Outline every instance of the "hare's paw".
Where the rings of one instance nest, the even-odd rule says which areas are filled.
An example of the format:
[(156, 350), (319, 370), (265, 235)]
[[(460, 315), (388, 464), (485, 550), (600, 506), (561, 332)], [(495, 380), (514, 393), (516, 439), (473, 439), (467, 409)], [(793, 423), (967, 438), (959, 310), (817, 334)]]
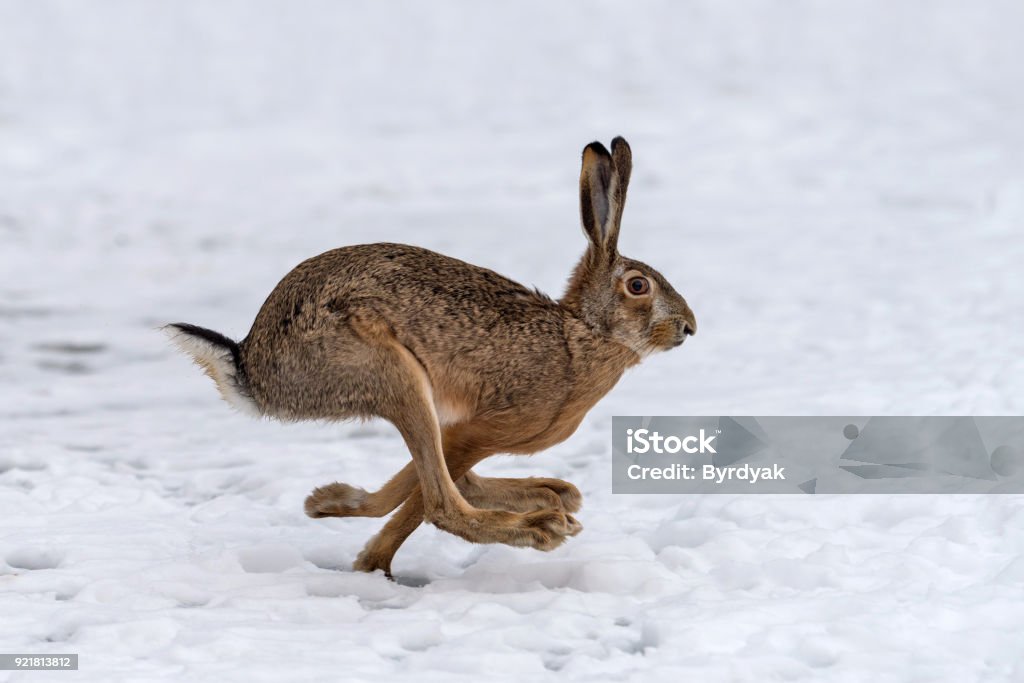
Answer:
[(515, 507), (508, 508), (518, 511), (525, 512), (536, 510), (555, 509), (571, 513), (579, 510), (582, 503), (582, 497), (578, 489), (572, 484), (563, 480), (552, 478), (532, 478), (499, 480), (508, 483), (508, 487), (504, 492), (504, 497), (515, 501)]
[(364, 489), (339, 482), (335, 482), (315, 489), (305, 500), (305, 513), (312, 518), (361, 516), (361, 507), (368, 494)]
[(578, 489), (572, 484), (563, 480), (551, 478), (545, 478), (537, 480), (539, 486), (553, 491), (560, 499), (562, 508), (569, 513), (576, 512), (580, 509), (582, 502), (582, 496)]
[(563, 480), (551, 478), (501, 478), (479, 477), (474, 475), (460, 483), (460, 489), (468, 502), (475, 507), (480, 508), (524, 512), (552, 509), (574, 512), (579, 510), (582, 500), (581, 494), (575, 486)]
[(568, 528), (567, 536), (575, 536), (583, 530), (583, 526), (576, 518), (571, 515), (567, 514), (566, 516)]
[(569, 537), (577, 535), (582, 529), (582, 525), (571, 515), (560, 510), (542, 510), (523, 515), (525, 526), (530, 533), (530, 546), (543, 551), (549, 551), (561, 545)]
[(498, 543), (520, 547), (530, 547), (545, 551), (551, 550), (562, 544), (566, 538), (576, 535), (583, 528), (577, 520), (560, 509), (550, 509), (521, 513), (498, 510), (469, 509), (453, 515), (437, 516), (429, 521), (444, 530), (476, 543)]
[(354, 571), (371, 573), (379, 570), (383, 571), (385, 575), (388, 579), (392, 579), (391, 568), (391, 561), (395, 553), (378, 552), (373, 546), (373, 542), (361, 551), (353, 564)]
[(583, 528), (574, 517), (560, 509), (547, 509), (521, 513), (502, 510), (469, 508), (446, 513), (440, 512), (427, 516), (427, 520), (439, 528), (474, 543), (498, 543), (520, 547), (529, 547), (546, 551), (556, 548), (568, 538), (579, 533)]

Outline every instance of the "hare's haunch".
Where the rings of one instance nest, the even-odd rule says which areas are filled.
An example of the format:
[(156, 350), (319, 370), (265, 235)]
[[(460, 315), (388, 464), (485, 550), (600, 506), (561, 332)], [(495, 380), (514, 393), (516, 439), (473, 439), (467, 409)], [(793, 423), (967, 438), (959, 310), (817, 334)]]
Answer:
[(370, 244), (337, 249), (305, 261), (285, 276), (264, 303), (247, 337), (238, 343), (210, 330), (179, 322), (165, 327), (172, 339), (214, 379), (222, 396), (233, 406), (252, 414), (290, 420), (380, 417), (392, 422), (404, 438), (413, 460), (376, 493), (338, 482), (315, 489), (305, 502), (310, 517), (383, 516), (403, 506), (357, 557), (356, 569), (390, 573), (391, 560), (402, 543), (423, 520), (474, 543), (501, 543), (550, 551), (583, 528), (571, 514), (580, 508), (581, 494), (572, 484), (553, 478), (501, 479), (479, 477), (469, 470), (481, 460), (496, 453), (531, 454), (561, 442), (573, 433), (588, 410), (613, 387), (625, 370), (653, 352), (676, 347), (696, 331), (695, 316), (685, 301), (655, 269), (618, 254), (617, 242), (631, 169), (631, 151), (625, 140), (616, 137), (609, 152), (597, 141), (584, 148), (580, 181), (581, 218), (589, 246), (571, 276), (566, 293), (558, 302), (489, 270), (417, 247), (395, 244)]

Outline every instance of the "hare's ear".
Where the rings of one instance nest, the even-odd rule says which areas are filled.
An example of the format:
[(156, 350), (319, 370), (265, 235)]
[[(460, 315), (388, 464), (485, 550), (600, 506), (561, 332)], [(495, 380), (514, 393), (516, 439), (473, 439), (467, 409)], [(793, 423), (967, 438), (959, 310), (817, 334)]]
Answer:
[(580, 208), (583, 229), (594, 251), (610, 255), (614, 254), (617, 231), (614, 221), (613, 193), (614, 189), (614, 173), (611, 156), (605, 147), (599, 142), (592, 142), (583, 149), (580, 182)]
[(617, 254), (617, 241), (632, 164), (630, 148), (622, 137), (613, 139), (611, 155), (600, 142), (593, 142), (584, 149), (580, 181), (581, 214), (584, 231), (591, 243), (592, 248), (610, 258)]
[(616, 240), (621, 223), (632, 167), (632, 161), (631, 148), (623, 137), (615, 137), (611, 144), (611, 153), (615, 178), (613, 204), (614, 202), (614, 211), (613, 215)]

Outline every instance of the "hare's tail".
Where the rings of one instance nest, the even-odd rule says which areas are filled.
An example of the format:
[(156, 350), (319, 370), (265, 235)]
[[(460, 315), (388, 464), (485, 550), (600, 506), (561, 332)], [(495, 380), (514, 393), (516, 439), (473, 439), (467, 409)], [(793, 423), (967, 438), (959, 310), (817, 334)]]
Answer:
[(238, 343), (215, 331), (185, 323), (171, 323), (162, 328), (177, 347), (188, 355), (214, 380), (221, 395), (231, 406), (240, 411), (257, 417), (263, 414), (250, 393)]

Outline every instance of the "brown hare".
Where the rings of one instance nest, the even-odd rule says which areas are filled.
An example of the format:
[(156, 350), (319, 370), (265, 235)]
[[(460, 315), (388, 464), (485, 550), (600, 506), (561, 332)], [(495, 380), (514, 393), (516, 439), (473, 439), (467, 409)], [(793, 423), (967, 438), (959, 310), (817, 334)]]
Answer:
[(394, 553), (423, 520), (474, 543), (500, 543), (551, 550), (582, 529), (572, 514), (580, 508), (581, 495), (571, 483), (549, 478), (500, 479), (476, 476), (470, 468), (493, 454), (533, 454), (571, 436), (589, 409), (615, 385), (625, 370), (653, 352), (677, 347), (697, 330), (694, 314), (682, 296), (653, 268), (618, 254), (617, 241), (632, 166), (630, 146), (620, 137), (613, 140), (610, 153), (597, 141), (583, 150), (580, 183), (581, 217), (589, 246), (571, 276), (564, 296), (558, 302), (489, 270), (413, 246), (384, 243), (339, 248), (307, 260), (286, 275), (263, 304), (247, 337), (237, 343), (213, 331), (180, 322), (165, 327), (174, 341), (212, 377), (225, 400), (245, 412), (286, 420), (384, 417), (401, 432), (413, 460), (375, 493), (338, 482), (315, 489), (304, 504), (310, 517), (384, 516), (403, 506), (357, 557), (355, 569), (389, 573)]

